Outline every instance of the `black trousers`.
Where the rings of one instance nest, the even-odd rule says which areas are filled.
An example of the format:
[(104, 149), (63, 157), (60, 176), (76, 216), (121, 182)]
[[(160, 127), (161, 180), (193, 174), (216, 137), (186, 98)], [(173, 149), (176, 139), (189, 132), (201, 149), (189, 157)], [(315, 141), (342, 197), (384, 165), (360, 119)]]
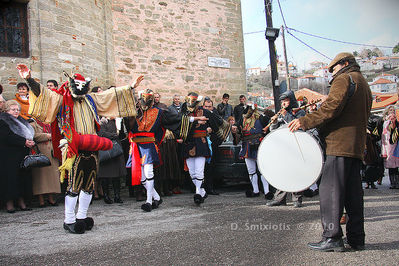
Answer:
[(362, 183), (360, 173), (361, 159), (347, 157), (327, 156), (323, 171), (319, 190), (320, 200), (321, 220), (323, 228), (323, 238), (339, 238), (343, 236), (342, 230), (340, 224), (340, 219), (343, 213), (343, 209), (345, 208), (348, 216), (348, 220), (346, 226), (346, 235), (349, 244), (358, 245), (364, 245), (365, 238), (364, 225), (364, 207)]

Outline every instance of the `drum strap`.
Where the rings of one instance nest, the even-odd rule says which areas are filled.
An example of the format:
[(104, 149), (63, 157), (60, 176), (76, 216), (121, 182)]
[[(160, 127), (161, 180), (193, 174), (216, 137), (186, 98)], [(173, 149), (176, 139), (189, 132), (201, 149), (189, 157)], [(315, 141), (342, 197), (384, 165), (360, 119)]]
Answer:
[(348, 100), (353, 96), (355, 88), (356, 88), (356, 84), (353, 80), (353, 79), (350, 74), (348, 74), (350, 79), (350, 82), (348, 92)]

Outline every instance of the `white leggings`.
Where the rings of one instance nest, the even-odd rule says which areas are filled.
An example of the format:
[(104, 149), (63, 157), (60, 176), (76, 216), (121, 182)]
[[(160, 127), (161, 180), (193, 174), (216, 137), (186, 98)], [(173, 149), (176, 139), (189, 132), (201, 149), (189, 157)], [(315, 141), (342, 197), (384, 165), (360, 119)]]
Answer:
[(186, 159), (186, 163), (189, 170), (189, 173), (194, 184), (196, 188), (196, 194), (200, 194), (202, 197), (205, 196), (205, 192), (204, 188), (201, 187), (204, 179), (204, 177), (205, 157), (191, 157)]
[(146, 202), (152, 204), (152, 200), (160, 200), (160, 196), (159, 195), (156, 191), (154, 187), (154, 181), (153, 164), (146, 164), (141, 166), (142, 177), (141, 178), (141, 182), (144, 186), (146, 188), (147, 194), (147, 198)]
[[(245, 161), (249, 175), (250, 180), (253, 188), (253, 192), (255, 193), (259, 193), (258, 180), (258, 176), (256, 172), (257, 167), (256, 160), (257, 159), (245, 158)], [(264, 192), (266, 195), (269, 191), (269, 185), (265, 178), (261, 174), (261, 179), (264, 190)]]

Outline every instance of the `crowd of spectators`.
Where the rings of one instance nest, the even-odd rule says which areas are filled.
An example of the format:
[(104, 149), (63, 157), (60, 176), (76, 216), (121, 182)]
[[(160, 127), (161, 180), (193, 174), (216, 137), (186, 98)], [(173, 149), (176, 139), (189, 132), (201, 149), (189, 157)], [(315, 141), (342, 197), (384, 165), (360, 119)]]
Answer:
[[(58, 167), (60, 163), (53, 156), (51, 130), (51, 125), (45, 124), (29, 115), (29, 86), (25, 83), (17, 83), (15, 99), (6, 101), (2, 95), (3, 89), (0, 84), (0, 166), (3, 172), (0, 179), (1, 203), (9, 213), (13, 213), (17, 210), (26, 211), (32, 210), (29, 206), (36, 206), (42, 208), (48, 206), (57, 206), (62, 200), (62, 195), (65, 191), (65, 186), (60, 183)], [(139, 201), (144, 200), (145, 189), (140, 185), (134, 188), (129, 185), (130, 174), (125, 167), (129, 148), (127, 120), (113, 117), (100, 117), (101, 129), (97, 134), (119, 143), (125, 152), (118, 157), (100, 164), (96, 184), (94, 199), (103, 199), (106, 204), (123, 203), (121, 195), (121, 180), (125, 180), (129, 190), (129, 196), (134, 197)], [(368, 147), (367, 151), (376, 150), (374, 160), (364, 162), (363, 176), (367, 177), (365, 188), (376, 188), (375, 183), (381, 184), (384, 168), (388, 170), (392, 190), (399, 188), (399, 158), (395, 156), (398, 137), (398, 123), (395, 106), (388, 106), (382, 117), (373, 118), (374, 123), (370, 122), (368, 133), (372, 139), (372, 148)], [(187, 175), (184, 171), (184, 166), (181, 154), (181, 146), (176, 140), (172, 132), (167, 130), (164, 138), (159, 148), (163, 164), (155, 170), (155, 185), (162, 196), (169, 196), (182, 193), (182, 187), (186, 185)], [(202, 104), (203, 108), (217, 114), (233, 127), (239, 126), (248, 110), (245, 94), (239, 96), (239, 104), (234, 107), (229, 103), (230, 96), (225, 92), (220, 103), (215, 108), (212, 99), (206, 96)], [(208, 195), (219, 195), (215, 188), (215, 182), (218, 177), (215, 172), (215, 161), (219, 154), (220, 139), (216, 138), (214, 133), (209, 127), (207, 139), (211, 142), (212, 154), (206, 163), (204, 187)], [(46, 167), (29, 169), (20, 169), (20, 164), (26, 155), (32, 152), (41, 152), (50, 159), (51, 165)], [(160, 93), (155, 93), (154, 106), (179, 114), (182, 107), (181, 96), (176, 94), (169, 106), (162, 102)], [(58, 90), (58, 82), (50, 79), (47, 83), (47, 88), (51, 90)], [(380, 168), (379, 174), (372, 175), (368, 166), (378, 164)], [(234, 134), (230, 133), (226, 141), (233, 142)], [(91, 92), (102, 92), (101, 87), (94, 87)], [(311, 105), (306, 111), (311, 112), (315, 110), (315, 105)], [(261, 114), (271, 117), (270, 109)], [(111, 198), (110, 185), (114, 189)], [(317, 191), (317, 186), (310, 192)], [(304, 193), (306, 197), (310, 193)]]

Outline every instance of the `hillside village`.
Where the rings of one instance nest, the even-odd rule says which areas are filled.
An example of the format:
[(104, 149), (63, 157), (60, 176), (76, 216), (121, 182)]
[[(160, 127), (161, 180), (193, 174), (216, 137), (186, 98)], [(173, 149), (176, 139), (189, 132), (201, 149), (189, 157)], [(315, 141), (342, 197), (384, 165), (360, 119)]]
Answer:
[[(368, 82), (373, 95), (373, 112), (378, 112), (388, 105), (395, 104), (398, 100), (399, 74), (399, 54), (395, 54), (388, 56), (384, 56), (365, 58), (358, 56), (356, 59), (360, 66), (363, 74)], [(308, 100), (315, 98), (321, 98), (325, 99), (329, 91), (329, 81), (332, 77), (327, 68), (328, 63), (317, 61), (310, 63), (311, 68), (302, 72), (293, 64), (289, 62), (290, 89), (294, 91), (299, 101), (305, 96)], [(263, 69), (259, 67), (247, 68), (247, 85), (249, 98), (264, 107), (274, 105), (270, 73), (270, 64), (267, 67)], [(287, 79), (285, 65), (285, 61), (279, 61), (277, 66), (280, 84)]]

